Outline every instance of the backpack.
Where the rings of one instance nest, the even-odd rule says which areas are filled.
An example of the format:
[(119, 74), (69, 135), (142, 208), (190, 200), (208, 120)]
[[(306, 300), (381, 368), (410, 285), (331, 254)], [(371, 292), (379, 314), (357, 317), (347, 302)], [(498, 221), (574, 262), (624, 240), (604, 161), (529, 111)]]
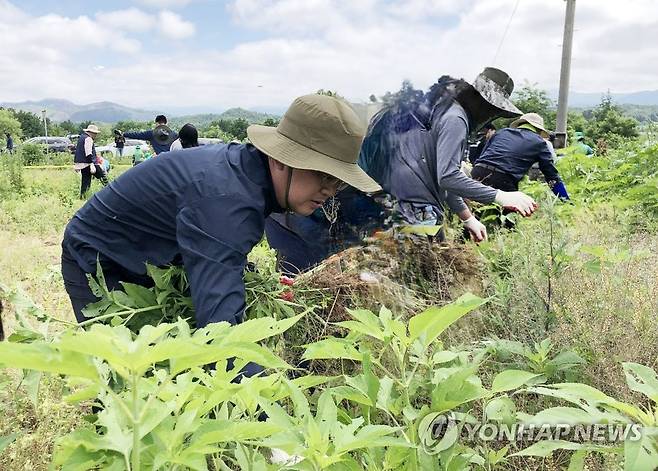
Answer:
[(432, 123), (437, 121), (454, 102), (456, 95), (467, 83), (447, 76), (443, 76), (425, 93), (408, 88), (402, 90), (372, 118), (362, 145), (358, 163), (364, 171), (382, 186), (385, 191), (400, 200), (437, 204), (440, 199), (436, 176), (435, 138), (431, 133)]

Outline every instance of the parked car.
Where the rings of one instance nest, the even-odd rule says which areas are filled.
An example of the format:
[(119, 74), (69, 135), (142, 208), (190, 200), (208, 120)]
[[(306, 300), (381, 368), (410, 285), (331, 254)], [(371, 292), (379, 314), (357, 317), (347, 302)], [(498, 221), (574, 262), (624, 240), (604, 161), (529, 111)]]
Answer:
[[(152, 151), (148, 142), (142, 140), (132, 139), (126, 139), (123, 151), (123, 156), (132, 157), (137, 146), (140, 146), (140, 149), (144, 152), (152, 152)], [(96, 146), (96, 152), (101, 155), (106, 154), (110, 154), (115, 157), (119, 156), (116, 145), (113, 141), (112, 143), (104, 146)]]
[(217, 138), (205, 138), (201, 137), (197, 139), (200, 146), (212, 144), (222, 144), (225, 142), (221, 139)]
[(24, 142), (30, 144), (36, 144), (45, 146), (47, 152), (75, 152), (75, 146), (72, 142), (68, 137), (50, 137), (40, 136), (31, 138)]

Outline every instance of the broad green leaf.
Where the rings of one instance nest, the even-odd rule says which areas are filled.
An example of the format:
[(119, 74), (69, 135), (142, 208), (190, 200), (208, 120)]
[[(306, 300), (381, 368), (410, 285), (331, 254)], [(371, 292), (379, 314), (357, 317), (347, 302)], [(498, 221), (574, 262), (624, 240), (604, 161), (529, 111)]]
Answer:
[(277, 320), (271, 317), (265, 317), (248, 320), (240, 324), (233, 326), (223, 340), (225, 342), (256, 342), (283, 333), (295, 324), (304, 315), (302, 314), (293, 317), (281, 320)]
[(335, 323), (335, 325), (348, 329), (353, 332), (355, 332), (370, 336), (379, 340), (384, 340), (384, 336), (382, 332), (378, 330), (372, 328), (367, 325), (357, 321), (343, 321)]
[(542, 375), (519, 370), (505, 370), (498, 374), (497, 374), (492, 383), (492, 392), (497, 393), (504, 392), (516, 389)]
[(240, 422), (221, 420), (214, 420), (203, 425), (198, 428), (191, 439), (191, 442), (200, 445), (229, 442), (242, 442), (255, 439), (267, 437), (281, 430), (279, 427), (268, 422)]
[(35, 407), (37, 406), (40, 387), (42, 376), (43, 373), (41, 371), (29, 370), (25, 372), (22, 382), (22, 384), (26, 391), (29, 399)]
[(585, 460), (589, 452), (586, 450), (578, 450), (573, 453), (570, 460), (568, 470), (566, 471), (584, 471)]
[(100, 389), (100, 385), (96, 384), (93, 384), (78, 390), (64, 397), (64, 401), (71, 403), (81, 402), (81, 401), (93, 399), (97, 397), (99, 393)]
[(64, 351), (59, 351), (51, 344), (18, 344), (6, 342), (0, 342), (0, 365), (17, 368), (28, 369), (91, 379), (97, 379), (98, 375), (95, 367), (89, 356), (74, 352)]
[(488, 421), (494, 421), (510, 425), (515, 422), (516, 407), (513, 401), (508, 396), (504, 395), (505, 396), (499, 396), (487, 403), (485, 410), (485, 416)]
[(479, 384), (479, 380), (473, 374), (476, 367), (462, 367), (453, 369), (456, 370), (444, 379), (438, 382), (432, 391), (431, 396), (432, 403), (431, 404), (433, 411), (438, 412), (448, 411), (453, 409), (462, 404), (486, 397), (491, 394)]
[(19, 434), (17, 433), (11, 433), (11, 434), (4, 436), (0, 437), (0, 453), (8, 446), (17, 438)]
[(437, 225), (422, 225), (405, 225), (400, 228), (400, 233), (405, 234), (424, 235), (431, 236), (435, 236), (442, 227), (443, 226)]
[(356, 361), (361, 361), (361, 354), (357, 351), (352, 342), (344, 339), (332, 338), (328, 338), (305, 346), (306, 350), (302, 358), (306, 360), (315, 359), (348, 359)]
[(137, 307), (148, 307), (157, 305), (156, 295), (153, 290), (140, 285), (125, 282), (121, 282), (123, 288), (125, 292), (128, 296), (134, 300), (134, 305)]
[(626, 440), (624, 443), (624, 471), (655, 471), (658, 460), (658, 452), (656, 449), (656, 444), (657, 436), (644, 437), (640, 440)]
[(366, 448), (382, 446), (403, 446), (408, 445), (405, 441), (397, 438), (390, 437), (388, 436), (395, 433), (400, 429), (384, 425), (366, 425), (357, 432), (354, 437), (348, 437), (343, 434), (335, 439), (336, 453), (343, 453), (362, 448)]
[(432, 364), (437, 364), (446, 363), (452, 361), (458, 357), (458, 354), (451, 351), (441, 350), (437, 352), (432, 356)]
[(380, 387), (380, 383), (379, 379), (372, 371), (372, 364), (369, 357), (370, 352), (365, 352), (362, 357), (363, 377), (367, 390), (367, 394), (370, 399), (372, 404), (374, 405), (377, 403), (377, 399)]
[(487, 301), (471, 294), (465, 294), (452, 303), (440, 308), (434, 307), (428, 309), (412, 318), (409, 323), (409, 329), (411, 340), (420, 339), (425, 348), (432, 344), (440, 334), (452, 324), (466, 314), (480, 306)]
[(356, 309), (347, 309), (348, 313), (357, 321), (363, 325), (364, 327), (362, 332), (381, 340), (384, 338), (380, 320), (375, 314), (368, 310)]
[(344, 399), (348, 400), (355, 403), (364, 405), (370, 407), (373, 405), (370, 399), (366, 394), (355, 388), (351, 386), (338, 386), (331, 389), (331, 391), (337, 398)]
[(30, 343), (39, 340), (43, 340), (44, 336), (40, 333), (29, 329), (20, 328), (11, 333), (7, 339), (7, 341), (15, 343)]
[(577, 443), (561, 440), (548, 440), (538, 442), (510, 456), (530, 456), (547, 457), (552, 454), (555, 450), (583, 450), (603, 452), (615, 452), (615, 447), (602, 446), (586, 443)]
[[(292, 367), (267, 348), (254, 343), (242, 342), (237, 342), (221, 345), (222, 346), (208, 345), (198, 348), (194, 351), (190, 351), (188, 355), (179, 355), (175, 358), (171, 359), (171, 370), (172, 374), (176, 374), (192, 367), (205, 365), (235, 357), (251, 362), (253, 362), (265, 368), (277, 368), (288, 369)], [(166, 357), (164, 354), (160, 357)]]
[(631, 390), (642, 393), (655, 403), (658, 403), (658, 376), (653, 369), (640, 364), (627, 362), (622, 364), (628, 385)]
[(605, 413), (599, 411), (599, 415), (594, 415), (584, 410), (571, 407), (559, 406), (542, 410), (536, 414), (530, 419), (524, 422), (535, 424), (569, 424), (573, 425), (580, 424), (589, 424), (596, 423), (605, 417)]

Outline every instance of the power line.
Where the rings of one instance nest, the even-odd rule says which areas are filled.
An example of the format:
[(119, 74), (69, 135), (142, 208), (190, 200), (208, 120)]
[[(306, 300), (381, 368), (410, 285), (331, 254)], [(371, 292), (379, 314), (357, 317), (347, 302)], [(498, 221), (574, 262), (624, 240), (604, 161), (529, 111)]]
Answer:
[(496, 61), (501, 49), (503, 44), (514, 16), (516, 12), (520, 2), (520, 0), (517, 0), (515, 4), (514, 8), (511, 14), (505, 29), (500, 41), (497, 49), (491, 64), (495, 65)]

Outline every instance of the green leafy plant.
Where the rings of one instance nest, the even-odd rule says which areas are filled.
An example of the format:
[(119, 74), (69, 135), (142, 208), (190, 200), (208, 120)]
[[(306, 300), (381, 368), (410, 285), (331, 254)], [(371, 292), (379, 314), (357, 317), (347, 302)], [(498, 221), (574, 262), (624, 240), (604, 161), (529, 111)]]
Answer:
[(569, 470), (584, 470), (584, 460), (587, 455), (594, 452), (618, 455), (622, 459), (625, 471), (653, 471), (658, 463), (658, 377), (653, 369), (634, 363), (622, 363), (627, 383), (630, 389), (645, 396), (649, 403), (645, 406), (631, 404), (617, 400), (592, 387), (576, 383), (565, 383), (527, 388), (528, 393), (551, 397), (570, 403), (572, 406), (560, 406), (546, 409), (534, 415), (519, 414), (519, 418), (528, 423), (539, 423), (543, 424), (558, 423), (627, 425), (638, 424), (642, 426), (640, 439), (633, 439), (629, 436), (620, 444), (602, 445), (591, 443), (577, 443), (562, 441), (541, 441), (516, 454), (516, 456), (537, 456), (544, 457), (559, 449), (574, 450)]

